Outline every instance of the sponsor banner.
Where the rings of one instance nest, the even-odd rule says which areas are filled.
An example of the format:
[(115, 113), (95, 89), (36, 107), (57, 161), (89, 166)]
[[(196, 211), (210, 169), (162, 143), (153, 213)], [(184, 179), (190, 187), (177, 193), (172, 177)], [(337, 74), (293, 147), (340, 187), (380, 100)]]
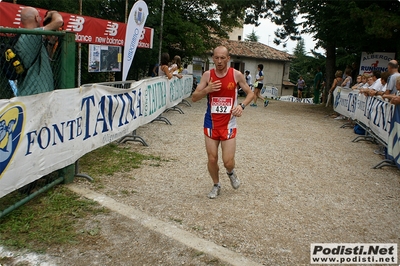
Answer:
[(345, 117), (351, 117), (349, 118), (355, 119), (355, 115), (357, 99), (359, 95), (359, 91), (354, 91), (350, 89), (345, 89), (341, 87), (337, 87), (334, 92), (333, 97), (334, 95), (334, 110), (339, 113), (344, 115), (344, 113), (346, 113)]
[(390, 60), (394, 59), (395, 55), (395, 53), (378, 52), (371, 53), (369, 54), (365, 52), (362, 52), (359, 74), (370, 74), (374, 71), (386, 72), (387, 71), (387, 67)]
[(393, 160), (396, 164), (399, 169), (400, 167), (400, 105), (396, 105), (394, 109), (393, 117), (391, 123), (389, 136), (387, 150), (388, 148), (388, 159), (389, 159)]
[(161, 77), (142, 80), (132, 84), (130, 89), (122, 89), (96, 84), (81, 87), (81, 88), (58, 90), (31, 96), (17, 97), (5, 100), (0, 100), (0, 198), (5, 195), (43, 176), (73, 163), (85, 154), (122, 137), (128, 134), (140, 126), (150, 122), (169, 108), (174, 106), (191, 95), (192, 81), (192, 75), (186, 75), (181, 79), (174, 78), (171, 80)]
[(264, 86), (261, 90), (260, 95), (261, 93), (261, 96), (273, 99), (277, 99), (278, 97), (278, 89), (276, 87), (270, 86)]
[(370, 264), (376, 265), (381, 264), (397, 264), (398, 260), (397, 247), (397, 243), (370, 243), (366, 244), (362, 243), (313, 243), (310, 247), (310, 264), (357, 264), (359, 265)]
[[(85, 43), (104, 45), (123, 46), (125, 41), (126, 24), (92, 17), (60, 12), (63, 18), (64, 22), (63, 30), (70, 31), (76, 33), (75, 38), (76, 42)], [(4, 2), (0, 2), (0, 27), (22, 28), (20, 12), (25, 6), (17, 4), (8, 3)], [(144, 27), (140, 34), (140, 38), (138, 48), (153, 48), (153, 39), (154, 31), (152, 28)], [(47, 10), (38, 8), (37, 9), (43, 19)]]
[(292, 96), (282, 96), (278, 98), (281, 101), (293, 102), (297, 102), (304, 103), (313, 104), (313, 98), (300, 98)]
[(389, 134), (391, 121), (393, 117), (394, 110), (394, 106), (379, 97), (368, 97), (363, 94), (360, 94), (358, 90), (354, 90), (344, 89), (340, 87), (337, 87), (334, 92), (334, 110), (342, 115), (349, 117), (359, 122), (370, 129), (374, 134), (377, 137), (385, 143), (388, 143)]
[(140, 0), (135, 3), (130, 12), (128, 20), (125, 38), (126, 48), (124, 49), (123, 62), (123, 66), (122, 81), (125, 81), (126, 79), (138, 45), (141, 33), (148, 15), (148, 8), (145, 2)]

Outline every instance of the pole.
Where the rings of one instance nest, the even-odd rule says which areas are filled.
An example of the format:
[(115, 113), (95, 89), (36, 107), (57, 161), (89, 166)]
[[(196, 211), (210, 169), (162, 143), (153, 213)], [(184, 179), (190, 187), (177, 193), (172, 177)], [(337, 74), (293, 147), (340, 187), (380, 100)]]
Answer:
[[(81, 56), (82, 58), (81, 51), (81, 43), (78, 43), (78, 87), (82, 86), (81, 85)], [(82, 0), (79, 0), (79, 14), (82, 15)]]
[(158, 63), (162, 62), (161, 61), (162, 42), (163, 34), (163, 24), (164, 14), (165, 0), (162, 0), (161, 18), (160, 28), (159, 47), (159, 52)]
[(125, 23), (127, 23), (128, 17), (128, 0), (126, 0), (125, 5)]

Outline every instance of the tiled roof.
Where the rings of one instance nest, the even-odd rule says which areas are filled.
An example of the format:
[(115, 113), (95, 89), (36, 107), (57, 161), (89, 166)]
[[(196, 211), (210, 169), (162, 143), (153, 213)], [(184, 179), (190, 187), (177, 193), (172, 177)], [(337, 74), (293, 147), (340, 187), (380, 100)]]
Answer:
[(230, 54), (236, 56), (240, 56), (254, 58), (270, 60), (285, 61), (289, 61), (294, 57), (287, 53), (258, 42), (239, 41), (229, 40), (220, 40), (221, 45), (225, 46), (230, 50)]
[(293, 82), (287, 81), (284, 80), (282, 83), (284, 86), (295, 86), (295, 84), (291, 83)]

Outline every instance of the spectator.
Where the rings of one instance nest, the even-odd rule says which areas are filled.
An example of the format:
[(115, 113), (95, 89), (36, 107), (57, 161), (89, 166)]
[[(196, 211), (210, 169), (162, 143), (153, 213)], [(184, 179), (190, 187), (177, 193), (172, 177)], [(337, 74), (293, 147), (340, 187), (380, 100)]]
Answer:
[(400, 73), (398, 71), (399, 66), (397, 61), (395, 60), (391, 60), (388, 64), (388, 71), (390, 75), (387, 82), (387, 90), (385, 91), (385, 95), (396, 95), (398, 91), (397, 87), (396, 86), (396, 80), (399, 75), (400, 77)]
[(316, 69), (316, 74), (314, 80), (314, 94), (313, 103), (315, 104), (319, 104), (320, 102), (320, 95), (321, 87), (323, 80), (323, 76), (319, 66), (317, 66)]
[(177, 77), (181, 79), (183, 76), (179, 73), (182, 71), (181, 66), (181, 57), (177, 55), (176, 55), (172, 61), (172, 65), (169, 67), (170, 69), (174, 68), (175, 69), (172, 74)]
[[(26, 76), (18, 80), (18, 95), (21, 96), (36, 94), (54, 90), (54, 80), (48, 54), (41, 35), (22, 34), (19, 38), (15, 46), (17, 52), (21, 59), (24, 66), (27, 70)], [(58, 30), (63, 24), (62, 16), (57, 11), (52, 11), (48, 12), (44, 20), (49, 21), (47, 25), (41, 28), (41, 18), (38, 11), (32, 7), (24, 7), (21, 12), (21, 21), (23, 28), (38, 30)]]
[[(343, 72), (339, 70), (335, 72), (335, 78), (329, 91), (330, 95), (335, 89), (335, 88), (339, 86), (339, 88), (341, 83), (342, 85), (343, 81)], [(332, 118), (339, 119), (344, 119), (344, 117), (339, 114), (335, 112), (335, 113), (331, 115)]]
[(368, 86), (368, 81), (369, 75), (367, 74), (363, 74), (362, 76), (362, 80), (363, 86), (362, 84), (361, 88), (368, 88), (369, 84)]
[(352, 72), (351, 68), (346, 68), (345, 72), (344, 79), (343, 83), (340, 85), (344, 88), (349, 89), (351, 87), (352, 81), (351, 72)]
[(306, 84), (302, 76), (299, 76), (299, 78), (296, 85), (298, 89), (298, 98), (302, 98), (302, 93), (306, 85)]
[[(400, 104), (400, 95), (399, 95), (392, 97), (392, 98), (390, 102), (392, 104)], [(400, 76), (397, 76), (396, 81), (396, 87), (399, 92), (400, 90)]]
[(246, 82), (252, 91), (253, 90), (254, 90), (252, 82), (252, 77), (249, 70), (246, 70), (245, 73), (245, 78)]
[(343, 72), (339, 70), (335, 72), (335, 78), (329, 91), (329, 93), (333, 93), (333, 92), (337, 86), (341, 86), (339, 85), (343, 83), (342, 72), (343, 74)]
[(256, 80), (255, 78), (256, 85), (254, 85), (254, 94), (253, 103), (249, 105), (257, 108), (257, 98), (258, 98), (262, 99), (264, 103), (264, 107), (266, 107), (268, 104), (268, 100), (263, 98), (260, 94), (262, 87), (263, 89), (264, 77), (263, 68), (263, 64), (258, 64), (258, 71), (256, 75)]
[(159, 65), (160, 64), (156, 63), (153, 68), (152, 72), (151, 73), (151, 77), (155, 77), (158, 76)]
[[(353, 82), (354, 80), (355, 82), (357, 78), (359, 75), (358, 76), (358, 71), (359, 67), (358, 66), (354, 61), (351, 66), (352, 70), (352, 74), (351, 74)], [(351, 84), (354, 85), (356, 84)]]
[(382, 72), (380, 78), (381, 85), (380, 90), (376, 90), (370, 91), (369, 95), (372, 96), (382, 96), (384, 95), (387, 88), (387, 80), (389, 76), (389, 73), (387, 72)]
[(356, 78), (356, 84), (352, 86), (352, 89), (355, 90), (361, 88), (364, 84), (362, 82), (362, 75), (358, 75)]
[(187, 69), (188, 65), (185, 63), (183, 67), (183, 69), (181, 73), (182, 75), (186, 75), (189, 74), (188, 70)]
[(168, 53), (163, 53), (161, 56), (161, 60), (158, 73), (159, 76), (167, 76), (168, 79), (170, 79), (173, 77), (173, 73), (176, 69), (176, 67), (170, 68), (169, 69), (169, 64), (170, 58)]
[(362, 88), (360, 89), (360, 93), (362, 93), (366, 95), (367, 96), (369, 96), (369, 91), (370, 91), (369, 87), (371, 87), (373, 85), (374, 81), (372, 76), (370, 76), (369, 78), (368, 76), (367, 82), (367, 86), (366, 88)]

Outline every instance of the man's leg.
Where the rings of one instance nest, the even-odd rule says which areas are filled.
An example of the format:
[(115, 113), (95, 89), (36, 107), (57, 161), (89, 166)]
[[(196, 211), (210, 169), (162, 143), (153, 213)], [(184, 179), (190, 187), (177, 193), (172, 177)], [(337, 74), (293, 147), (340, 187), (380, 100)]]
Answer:
[(208, 160), (207, 167), (208, 165), (208, 170), (212, 179), (215, 185), (219, 183), (219, 177), (218, 156), (218, 152), (219, 140), (214, 140), (210, 138), (207, 136), (205, 136), (205, 143)]
[(240, 180), (238, 179), (236, 174), (234, 170), (235, 164), (235, 160), (236, 142), (236, 138), (233, 138), (228, 140), (222, 141), (221, 145), (222, 149), (222, 156), (224, 164), (225, 167), (232, 186), (234, 189), (238, 189), (240, 185)]
[(319, 99), (320, 95), (319, 94), (319, 90), (318, 89), (314, 89), (314, 104), (318, 104), (319, 103)]
[(224, 165), (228, 173), (231, 173), (233, 170), (235, 166), (235, 161), (234, 156), (235, 158), (236, 144), (236, 138), (232, 138), (234, 139), (229, 139), (221, 142), (222, 152), (222, 157)]

